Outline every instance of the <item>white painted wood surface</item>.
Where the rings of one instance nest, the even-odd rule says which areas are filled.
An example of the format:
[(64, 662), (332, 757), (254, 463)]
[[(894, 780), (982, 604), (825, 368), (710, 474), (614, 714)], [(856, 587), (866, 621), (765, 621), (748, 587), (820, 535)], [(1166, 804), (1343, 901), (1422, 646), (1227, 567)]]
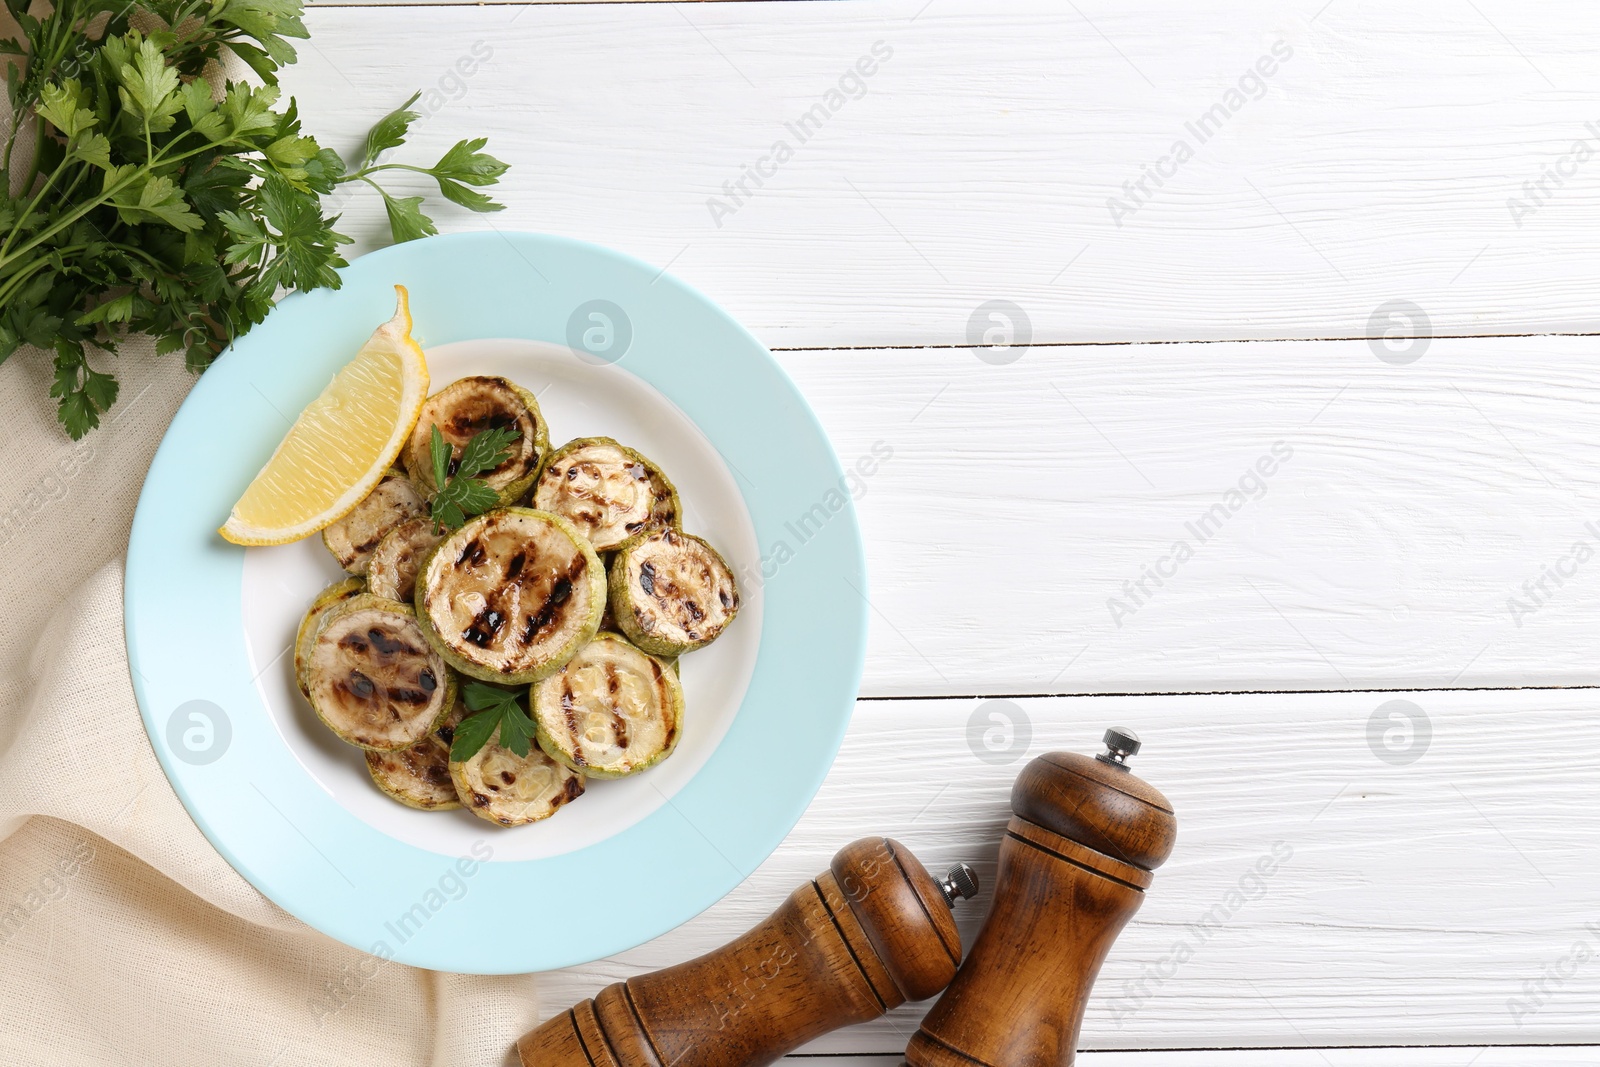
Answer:
[[(1434, 1044), (1563, 1044), (1595, 1040), (1600, 988), (1600, 891), (1593, 878), (1600, 828), (1592, 812), (1600, 750), (1600, 695), (1592, 691), (1449, 692), (1019, 699), (999, 709), (973, 700), (862, 701), (830, 779), (785, 845), (737, 891), (680, 929), (609, 961), (548, 976), (545, 1011), (553, 1013), (613, 980), (688, 958), (749, 927), (849, 840), (872, 833), (893, 835), (933, 869), (966, 859), (990, 882), (1011, 783), (1026, 757), (1062, 747), (1093, 751), (1105, 725), (1132, 725), (1145, 740), (1137, 771), (1166, 792), (1181, 820), (1177, 847), (1103, 969), (1086, 1017), (1082, 1046), (1097, 1049)], [(815, 1043), (810, 1052), (889, 1052), (903, 1048), (921, 1013), (914, 1006)], [(1401, 735), (1369, 742), (1369, 723), (1378, 708), (1397, 698), (1419, 707), (1414, 751)], [(1152, 968), (1165, 972), (1179, 942), (1189, 942), (1194, 955), (1143, 996), (1129, 986)], [(989, 901), (987, 891), (958, 916), (968, 944)], [(1276, 846), (1293, 854), (1265, 879), (1248, 872)], [(1191, 927), (1216, 906), (1221, 929), (1203, 938)], [(1562, 976), (1531, 997), (1522, 983), (1540, 980), (1550, 967)], [(1403, 766), (1378, 757), (1409, 752), (1418, 757)], [(995, 712), (1020, 724), (1009, 732), (997, 728)], [(1242, 884), (1245, 903), (1225, 903)]]
[[(890, 3), (581, 4), (314, 8), (306, 18), (313, 35), (285, 85), (317, 106), (312, 132), (351, 146), (372, 119), (422, 87), (435, 109), (414, 140), (420, 155), (466, 133), (484, 133), (515, 169), (494, 225), (578, 235), (665, 265), (720, 301), (771, 345), (965, 344), (972, 309), (991, 298), (1011, 299), (1028, 311), (1035, 341), (1368, 336), (1373, 311), (1394, 298), (1420, 304), (1439, 334), (1595, 330), (1600, 272), (1586, 237), (1600, 226), (1600, 158), (1562, 163), (1580, 137), (1598, 151), (1600, 73), (1587, 47), (1600, 30), (1600, 7), (1574, 0), (1528, 5), (1502, 0), (1430, 0), (1398, 8), (1362, 0), (1229, 0), (1213, 3), (1016, 0), (896, 0)], [(818, 102), (881, 40), (894, 54), (802, 144), (785, 128)], [(1282, 40), (1294, 54), (1203, 143), (1187, 130)], [(1117, 226), (1106, 204), (1186, 138), (1195, 154)], [(795, 152), (745, 204), (735, 206), (723, 190), (785, 138)], [(1559, 163), (1568, 175), (1517, 225), (1506, 202)], [(381, 229), (381, 209), (364, 197), (349, 221), (361, 235)], [(706, 201), (716, 195), (738, 209), (716, 226)], [(444, 220), (451, 227), (483, 225), (460, 210)]]
[(1600, 408), (1594, 403), (1595, 339), (1546, 337), (1513, 339), (1435, 339), (1419, 362), (1399, 368), (1377, 360), (1366, 342), (1284, 342), (1032, 348), (1009, 366), (989, 366), (966, 349), (782, 353), (847, 464), (882, 440), (893, 449), (857, 503), (867, 535), (873, 626), (864, 691), (867, 695), (1190, 691), (1595, 684), (1600, 670), (1600, 561), (1578, 557), (1600, 554)]
[[(598, 241), (662, 265), (719, 300), (780, 354), (848, 462), (881, 440), (895, 450), (858, 501), (872, 572), (873, 627), (864, 689), (865, 699), (825, 790), (785, 845), (735, 893), (677, 931), (620, 957), (547, 977), (549, 1013), (611, 981), (713, 948), (745, 929), (856, 835), (891, 832), (933, 866), (972, 856), (988, 875), (1015, 762), (984, 762), (968, 734), (981, 695), (1070, 694), (1017, 700), (1033, 734), (1027, 751), (1092, 747), (1104, 724), (1127, 721), (1149, 739), (1139, 767), (1180, 809), (1180, 846), (1104, 971), (1083, 1033), (1088, 1067), (1600, 1064), (1600, 890), (1595, 889), (1600, 715), (1594, 627), (1600, 578), (1595, 337), (1599, 325), (1600, 77), (1590, 55), (1600, 16), (1593, 4), (1426, 1), (1400, 9), (1368, 2), (1010, 2), (406, 5), (314, 4), (301, 62), (286, 79), (318, 135), (343, 148), (415, 88), (429, 90), (410, 153), (418, 160), (479, 132), (513, 165), (498, 216), (440, 212), (441, 228), (539, 229)], [(1117, 999), (1278, 840), (1295, 855), (1131, 1016)], [(881, 1023), (828, 1036), (794, 1063), (891, 1066), (918, 1014), (906, 1008)], [(1369, 717), (1394, 698), (1424, 709), (1433, 738), (1416, 763), (1386, 764), (1367, 743)], [(881, 41), (893, 53), (801, 143), (788, 129)], [(983, 358), (968, 348), (975, 308), (1009, 299), (1015, 348)], [(796, 151), (747, 198), (724, 191), (781, 138)], [(1135, 204), (1126, 190), (1182, 138), (1194, 152)], [(1256, 486), (1231, 510), (1224, 495), (1281, 441), (1293, 452)], [(371, 248), (382, 211), (364, 197), (348, 202), (345, 230)], [(1202, 139), (1187, 126), (1220, 102), (1219, 131)], [(1258, 95), (1243, 77), (1280, 45)], [(1203, 544), (1185, 525), (1222, 503)], [(1164, 584), (1123, 590), (1159, 564)], [(969, 937), (988, 902), (963, 917)]]

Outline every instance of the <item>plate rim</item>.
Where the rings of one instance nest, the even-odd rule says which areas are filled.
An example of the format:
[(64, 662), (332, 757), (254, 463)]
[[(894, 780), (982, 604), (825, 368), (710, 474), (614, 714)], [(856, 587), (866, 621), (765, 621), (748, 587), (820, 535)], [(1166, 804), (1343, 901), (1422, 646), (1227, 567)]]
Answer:
[[(737, 851), (749, 864), (735, 864), (693, 817), (679, 810), (672, 800), (631, 828), (562, 857), (478, 864), (482, 871), (522, 869), (585, 856), (652, 825), (662, 830), (659, 817), (670, 811), (678, 815), (731, 870), (704, 868), (690, 900), (680, 899), (655, 920), (635, 918), (628, 933), (601, 940), (593, 950), (567, 948), (564, 952), (540, 954), (535, 946), (513, 960), (505, 953), (481, 955), (437, 949), (437, 928), (422, 946), (407, 950), (404, 942), (389, 956), (373, 950), (373, 955), (431, 969), (490, 974), (543, 970), (593, 961), (652, 939), (705, 910), (741, 883), (788, 835), (824, 783), (850, 723), (865, 662), (869, 607), (865, 548), (851, 495), (846, 494), (830, 525), (829, 555), (843, 555), (844, 578), (860, 595), (856, 601), (831, 605), (835, 622), (847, 630), (849, 638), (831, 676), (839, 693), (839, 709), (816, 729), (819, 758), (791, 771), (790, 792), (764, 810), (751, 839), (738, 841)], [(176, 762), (163, 737), (167, 724), (160, 721), (166, 708), (140, 669), (142, 617), (144, 540), (156, 534), (151, 515), (159, 506), (157, 473), (165, 469), (163, 455), (207, 402), (206, 381), (222, 382), (216, 368), (198, 381), (166, 429), (141, 488), (130, 535), (124, 582), (124, 630), (132, 683), (144, 725), (165, 774), (191, 819), (234, 870), (286, 911), (316, 929), (365, 952), (372, 950), (349, 935), (348, 925), (330, 921), (326, 912), (293, 896), (270, 872), (259, 870), (233, 847), (232, 831), (213, 824), (192, 766)], [(648, 278), (698, 314), (708, 315), (746, 350), (738, 356), (754, 355), (793, 409), (786, 414), (800, 422), (822, 448), (808, 460), (821, 462), (833, 485), (844, 485), (845, 473), (827, 435), (805, 397), (770, 351), (716, 302), (665, 271), (625, 253), (572, 238), (546, 234), (494, 230), (453, 233), (384, 248), (358, 257), (339, 272), (344, 282), (388, 267), (393, 275), (418, 256), (440, 260), (506, 245), (532, 266), (529, 254), (584, 260), (633, 279)], [(797, 656), (791, 649), (768, 653), (768, 630), (778, 607), (771, 595), (773, 580), (765, 581), (767, 619), (747, 692), (731, 727), (703, 766), (676, 796), (682, 796), (731, 756), (729, 747), (765, 669), (772, 670), (771, 655)], [(338, 294), (324, 290), (288, 296), (239, 344), (250, 345), (250, 336), (265, 336), (272, 318), (287, 319), (281, 308), (288, 305), (314, 315), (312, 301), (340, 300)], [(466, 340), (517, 337), (565, 345), (564, 338), (498, 330), (433, 340), (434, 345)], [(757, 534), (758, 552), (765, 543), (750, 492), (740, 488)], [(469, 888), (496, 895), (504, 893), (504, 874)], [(358, 834), (378, 836), (393, 844), (396, 840), (358, 819)], [(229, 367), (241, 366), (238, 345), (230, 345), (217, 362), (234, 358)], [(320, 792), (322, 788), (289, 756), (304, 785)], [(722, 452), (710, 430), (686, 411), (690, 421)], [(641, 376), (676, 404), (678, 400), (648, 377)], [(486, 839), (503, 832), (485, 824)], [(344, 807), (323, 793), (327, 803), (345, 813)], [(256, 790), (270, 805), (274, 801), (256, 785)], [(301, 836), (315, 849), (310, 837), (296, 825)], [(436, 864), (448, 859), (429, 852)], [(463, 924), (459, 918), (445, 925), (452, 927)], [(472, 862), (463, 856), (456, 867)]]

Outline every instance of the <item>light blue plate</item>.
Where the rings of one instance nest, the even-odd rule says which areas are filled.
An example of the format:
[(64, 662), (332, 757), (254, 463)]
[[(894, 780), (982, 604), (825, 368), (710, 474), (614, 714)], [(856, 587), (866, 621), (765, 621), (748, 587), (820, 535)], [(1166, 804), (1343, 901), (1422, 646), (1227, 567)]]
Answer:
[[(763, 346), (711, 301), (653, 267), (601, 247), (549, 236), (490, 232), (444, 236), (399, 245), (361, 258), (342, 272), (343, 289), (291, 296), (204, 375), (177, 414), (154, 460), (133, 523), (126, 578), (126, 631), (134, 683), (148, 734), (172, 784), (201, 830), (236, 869), (273, 901), (317, 929), (371, 954), (446, 972), (510, 973), (573, 965), (614, 954), (665, 932), (706, 908), (748, 876), (785, 836), (820, 787), (848, 724), (862, 668), (866, 627), (865, 566), (860, 536), (839, 463), (803, 398)], [(743, 701), (698, 771), (642, 818), (559, 855), (519, 859), (507, 843), (559, 820), (504, 831), (483, 822), (478, 844), (457, 853), (421, 847), (378, 829), (308, 771), (265, 706), (242, 620), (246, 550), (225, 543), (215, 530), (279, 441), (286, 424), (393, 311), (395, 282), (408, 287), (416, 334), (427, 348), (494, 337), (583, 347), (624, 369), (671, 401), (732, 467), (760, 556), (759, 640)], [(797, 538), (794, 523), (821, 502), (828, 519)], [(417, 813), (417, 818), (471, 818), (460, 813)]]

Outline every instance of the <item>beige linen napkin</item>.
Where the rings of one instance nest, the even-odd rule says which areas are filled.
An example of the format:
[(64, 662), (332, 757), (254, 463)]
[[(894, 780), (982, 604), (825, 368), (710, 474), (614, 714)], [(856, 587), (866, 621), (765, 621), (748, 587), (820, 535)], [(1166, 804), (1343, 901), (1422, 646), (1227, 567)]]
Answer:
[(123, 396), (101, 429), (75, 444), (58, 429), (46, 391), (51, 377), (46, 354), (24, 348), (0, 366), (0, 1062), (10, 1067), (126, 1064), (233, 1066), (368, 1064), (497, 1067), (507, 1061), (512, 1041), (537, 1022), (532, 979), (447, 975), (379, 961), (311, 930), (273, 905), (233, 871), (198, 831), (169, 785), (146, 738), (130, 683), (123, 633), (121, 563), (137, 495), (160, 437), (192, 382), (177, 356), (155, 359), (147, 346), (132, 345), (115, 361)]

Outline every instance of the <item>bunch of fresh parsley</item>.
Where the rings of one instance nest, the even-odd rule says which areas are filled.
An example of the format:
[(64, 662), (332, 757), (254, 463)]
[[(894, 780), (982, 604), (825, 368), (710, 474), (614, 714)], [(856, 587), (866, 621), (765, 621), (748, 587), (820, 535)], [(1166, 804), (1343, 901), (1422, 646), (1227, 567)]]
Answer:
[[(189, 368), (199, 372), (228, 343), (262, 320), (280, 291), (339, 286), (341, 236), (321, 199), (352, 182), (370, 184), (384, 199), (393, 239), (401, 242), (437, 232), (418, 196), (396, 197), (377, 184), (378, 172), (404, 170), (431, 176), (445, 198), (475, 212), (502, 208), (475, 188), (493, 184), (508, 168), (484, 151), (484, 138), (457, 142), (432, 168), (379, 161), (383, 152), (404, 143), (416, 96), (372, 127), (355, 166), (303, 133), (294, 100), (280, 108), (276, 71), (296, 58), (288, 38), (307, 38), (299, 0), (58, 0), (44, 17), (29, 15), (30, 0), (4, 0), (23, 37), (0, 40), (0, 62), (17, 55), (7, 70), (7, 91), (15, 121), (0, 156), (0, 170), (9, 181), (0, 194), (0, 363), (25, 343), (51, 353), (59, 421), (74, 439), (85, 435), (117, 400), (117, 380), (104, 364), (126, 334), (152, 334), (158, 355), (183, 351)], [(246, 63), (265, 84), (228, 83), (215, 89), (201, 73), (229, 53)], [(30, 157), (18, 149), (19, 131), (31, 127), (37, 148)]]
[(463, 689), (463, 701), (471, 714), (454, 727), (449, 758), (453, 762), (464, 762), (481, 750), (498, 728), (499, 734), (498, 743), (520, 757), (526, 757), (530, 751), (530, 740), (535, 734), (534, 723), (522, 706), (517, 691), (502, 689), (476, 681), (467, 681)]
[(430, 506), (431, 519), (439, 526), (448, 530), (460, 527), (467, 517), (478, 515), (499, 503), (499, 493), (476, 475), (496, 468), (510, 456), (509, 446), (520, 439), (520, 433), (515, 428), (499, 427), (478, 432), (468, 440), (452, 471), (452, 450), (436, 425), (431, 427), (430, 458), (436, 491)]

